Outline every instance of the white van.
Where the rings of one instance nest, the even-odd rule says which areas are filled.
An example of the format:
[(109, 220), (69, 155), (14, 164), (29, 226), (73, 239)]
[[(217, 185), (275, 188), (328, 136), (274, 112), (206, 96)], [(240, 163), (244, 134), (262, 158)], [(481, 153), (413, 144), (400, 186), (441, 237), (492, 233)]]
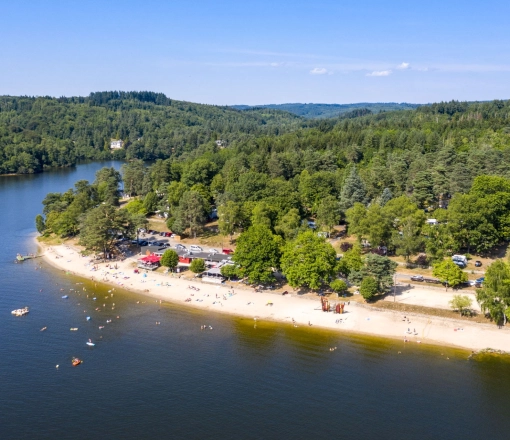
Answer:
[(468, 262), (466, 257), (463, 255), (453, 255), (452, 257), (452, 261), (457, 265), (462, 268), (464, 268), (466, 267)]
[(196, 245), (191, 245), (190, 248), (191, 251), (198, 252), (202, 252), (203, 250), (200, 246)]

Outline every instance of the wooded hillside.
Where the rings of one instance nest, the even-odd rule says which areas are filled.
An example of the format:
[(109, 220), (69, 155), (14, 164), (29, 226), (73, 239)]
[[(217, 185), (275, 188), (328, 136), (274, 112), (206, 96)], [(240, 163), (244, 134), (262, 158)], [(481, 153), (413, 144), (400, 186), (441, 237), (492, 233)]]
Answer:
[(118, 158), (152, 160), (181, 154), (207, 142), (222, 139), (227, 144), (237, 140), (263, 134), (278, 134), (295, 128), (301, 124), (300, 119), (294, 115), (280, 111), (267, 109), (252, 110), (242, 112), (231, 108), (197, 104), (169, 99), (164, 94), (149, 92), (98, 92), (85, 97), (56, 98), (46, 97), (0, 97), (0, 173), (28, 173), (39, 172), (48, 167), (74, 165), (78, 160), (111, 158), (110, 143), (111, 138), (124, 140), (125, 150), (115, 151), (113, 157)]

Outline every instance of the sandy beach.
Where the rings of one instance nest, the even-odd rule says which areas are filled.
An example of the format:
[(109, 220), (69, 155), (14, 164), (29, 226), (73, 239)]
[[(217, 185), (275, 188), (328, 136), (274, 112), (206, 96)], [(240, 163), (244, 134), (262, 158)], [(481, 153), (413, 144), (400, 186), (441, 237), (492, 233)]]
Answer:
[(87, 279), (112, 285), (118, 288), (137, 292), (166, 302), (177, 303), (214, 312), (231, 314), (252, 318), (259, 321), (267, 320), (285, 322), (295, 326), (317, 327), (363, 334), (407, 340), (410, 345), (418, 343), (454, 346), (470, 350), (478, 350), (489, 348), (510, 352), (510, 331), (507, 327), (499, 329), (495, 324), (481, 324), (445, 318), (375, 309), (355, 302), (346, 305), (344, 314), (326, 313), (322, 311), (319, 299), (304, 298), (292, 293), (285, 295), (269, 292), (256, 292), (252, 290), (237, 288), (234, 283), (227, 286), (187, 280), (160, 273), (140, 271), (139, 275), (134, 272), (136, 257), (129, 258), (121, 262), (95, 264), (97, 271), (89, 258), (81, 256), (79, 250), (67, 245), (51, 246), (38, 245), (42, 247), (44, 256), (47, 262), (59, 269)]

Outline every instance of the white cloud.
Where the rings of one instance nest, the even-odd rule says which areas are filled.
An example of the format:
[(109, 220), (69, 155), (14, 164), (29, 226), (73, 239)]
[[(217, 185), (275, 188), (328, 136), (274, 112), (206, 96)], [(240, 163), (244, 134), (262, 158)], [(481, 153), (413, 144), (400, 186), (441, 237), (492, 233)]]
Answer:
[(410, 63), (406, 62), (402, 62), (401, 64), (397, 66), (397, 69), (404, 70), (409, 69), (410, 67)]
[(381, 71), (374, 71), (370, 73), (366, 74), (366, 76), (375, 77), (382, 77), (391, 75), (392, 71), (390, 70), (385, 70)]
[(329, 71), (325, 68), (320, 68), (316, 67), (310, 71), (310, 74), (315, 75), (321, 75), (329, 73), (327, 72)]
[(283, 63), (279, 62), (271, 62), (270, 65), (272, 67), (279, 67), (283, 65)]

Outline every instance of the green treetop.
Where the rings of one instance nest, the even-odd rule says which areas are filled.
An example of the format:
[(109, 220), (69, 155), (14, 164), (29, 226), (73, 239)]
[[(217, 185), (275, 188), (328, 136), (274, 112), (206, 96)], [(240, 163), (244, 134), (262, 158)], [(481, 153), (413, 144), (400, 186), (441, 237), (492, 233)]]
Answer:
[(314, 290), (319, 288), (323, 282), (329, 282), (329, 277), (335, 273), (336, 265), (336, 253), (333, 247), (322, 238), (318, 237), (313, 231), (308, 231), (298, 235), (296, 239), (290, 242), (285, 246), (282, 258), (281, 265), (282, 271), (291, 286), (295, 288), (300, 287), (308, 287)]
[(461, 270), (452, 260), (448, 259), (433, 265), (433, 276), (437, 277), (441, 282), (446, 283), (446, 290), (449, 286), (453, 288), (462, 283), (467, 281), (468, 277), (466, 273)]
[(177, 266), (179, 262), (179, 256), (175, 250), (171, 249), (167, 249), (162, 256), (160, 262), (161, 265), (169, 268), (173, 271)]
[(497, 323), (506, 322), (506, 319), (510, 317), (510, 268), (508, 264), (501, 260), (497, 260), (488, 267), (485, 273), (485, 277), (482, 288), (477, 290), (477, 301), (484, 313), (489, 313), (492, 319)]
[(261, 225), (252, 226), (246, 231), (241, 234), (237, 240), (237, 246), (233, 256), (233, 261), (240, 267), (240, 273), (247, 277), (250, 282), (269, 282), (274, 279), (273, 270), (279, 267), (281, 253), (280, 249), (281, 243), (281, 238), (272, 234), (270, 229)]

